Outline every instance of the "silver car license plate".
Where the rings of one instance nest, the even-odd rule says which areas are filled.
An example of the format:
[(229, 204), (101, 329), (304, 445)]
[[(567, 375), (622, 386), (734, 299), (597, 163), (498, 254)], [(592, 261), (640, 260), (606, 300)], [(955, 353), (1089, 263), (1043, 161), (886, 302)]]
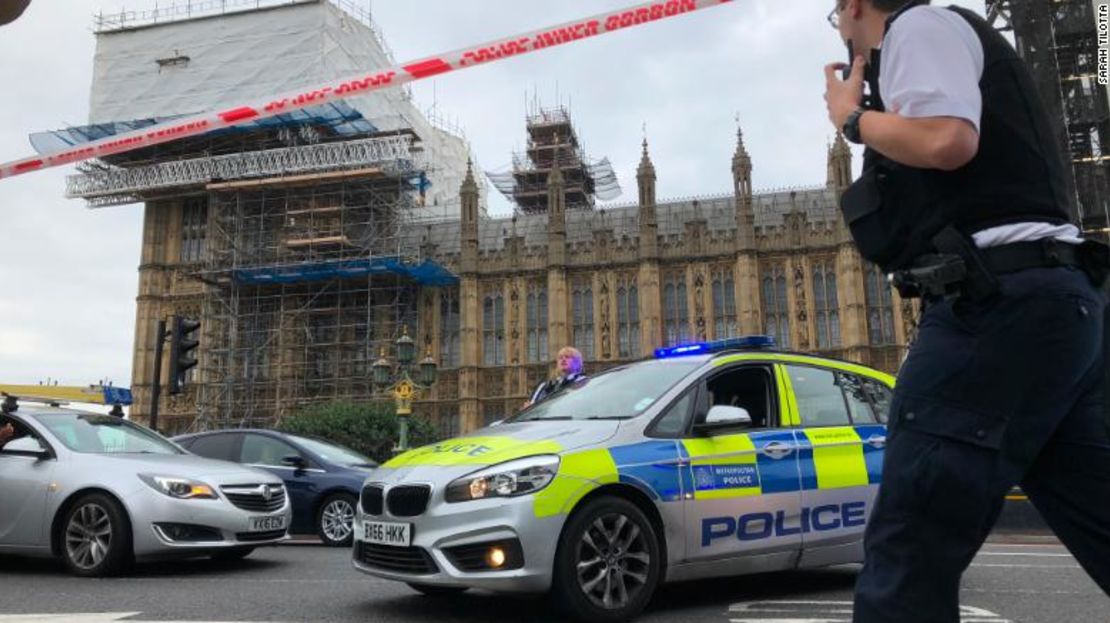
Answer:
[(364, 541), (377, 544), (407, 547), (411, 545), (412, 537), (411, 524), (369, 521), (365, 521), (364, 526)]
[(285, 528), (285, 516), (265, 516), (263, 517), (251, 517), (250, 520), (251, 531), (258, 532), (280, 530)]

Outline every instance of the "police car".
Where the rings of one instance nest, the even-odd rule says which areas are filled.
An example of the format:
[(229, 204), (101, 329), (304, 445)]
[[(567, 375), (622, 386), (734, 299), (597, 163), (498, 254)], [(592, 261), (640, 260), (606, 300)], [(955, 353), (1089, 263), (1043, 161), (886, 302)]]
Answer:
[(405, 582), (426, 594), (447, 594), (472, 588), (517, 592), (550, 592), (556, 604), (579, 619), (610, 621), (631, 618), (645, 606), (659, 582), (813, 567), (861, 561), (863, 532), (879, 482), (886, 431), (884, 422), (894, 378), (864, 366), (825, 358), (775, 351), (772, 338), (756, 336), (658, 350), (654, 359), (614, 368), (577, 384), (495, 426), (402, 454), (371, 473), (361, 492), (353, 552), (354, 568), (374, 576)]

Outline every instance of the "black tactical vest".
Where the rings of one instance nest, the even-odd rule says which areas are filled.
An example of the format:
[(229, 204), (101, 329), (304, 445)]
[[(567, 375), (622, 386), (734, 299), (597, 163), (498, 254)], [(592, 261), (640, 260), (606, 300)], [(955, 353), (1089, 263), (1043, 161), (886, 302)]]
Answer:
[[(1063, 163), (1046, 110), (1038, 96), (1031, 75), (1012, 46), (975, 13), (958, 7), (948, 7), (970, 22), (984, 48), (984, 70), (980, 83), (983, 102), (978, 156), (954, 172), (909, 167), (895, 162), (869, 148), (864, 152), (864, 172), (842, 197), (841, 206), (846, 221), (863, 257), (889, 272), (910, 265), (913, 259), (933, 251), (932, 238), (950, 223), (968, 235), (990, 227), (1019, 222), (1042, 222), (1061, 224), (1069, 222), (1070, 203), (1065, 188)], [(880, 59), (876, 52), (866, 78), (872, 94), (867, 108), (884, 111), (879, 87)], [(905, 8), (888, 19), (887, 27), (904, 12)]]

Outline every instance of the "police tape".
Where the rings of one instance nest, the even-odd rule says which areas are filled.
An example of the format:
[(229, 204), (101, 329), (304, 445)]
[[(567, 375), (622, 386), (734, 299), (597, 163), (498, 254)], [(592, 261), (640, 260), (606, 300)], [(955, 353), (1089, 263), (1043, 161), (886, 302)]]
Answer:
[(68, 149), (0, 164), (0, 179), (47, 168), (126, 152), (254, 121), (343, 98), (401, 85), (452, 71), (476, 66), (685, 14), (726, 3), (733, 0), (659, 0), (578, 20), (395, 66), (386, 70), (358, 75), (243, 105), (182, 118), (94, 141)]

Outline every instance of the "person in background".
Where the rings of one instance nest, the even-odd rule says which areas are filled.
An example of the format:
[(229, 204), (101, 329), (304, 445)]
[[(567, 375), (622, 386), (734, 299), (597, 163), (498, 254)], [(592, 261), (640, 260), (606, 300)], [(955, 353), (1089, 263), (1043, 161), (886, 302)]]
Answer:
[(529, 401), (524, 404), (522, 408), (527, 408), (545, 399), (563, 388), (587, 378), (582, 372), (583, 360), (581, 353), (575, 348), (567, 345), (558, 351), (556, 361), (558, 376), (540, 384), (533, 393)]

